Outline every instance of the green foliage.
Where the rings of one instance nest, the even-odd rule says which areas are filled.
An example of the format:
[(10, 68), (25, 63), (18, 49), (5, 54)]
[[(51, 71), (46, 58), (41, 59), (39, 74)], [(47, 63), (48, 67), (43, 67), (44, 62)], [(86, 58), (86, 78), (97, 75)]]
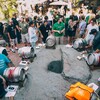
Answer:
[(6, 20), (7, 19), (9, 18), (13, 16), (11, 15), (16, 12), (17, 12), (17, 7), (16, 0), (0, 0), (0, 10), (4, 15)]

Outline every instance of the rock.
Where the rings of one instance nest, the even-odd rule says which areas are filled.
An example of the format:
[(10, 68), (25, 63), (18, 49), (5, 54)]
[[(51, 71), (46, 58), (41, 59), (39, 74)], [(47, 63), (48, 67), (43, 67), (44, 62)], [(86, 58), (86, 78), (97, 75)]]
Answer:
[(77, 57), (78, 56), (81, 54), (74, 49), (72, 48), (67, 48), (63, 46), (61, 49), (62, 53), (63, 65), (63, 69), (64, 67), (62, 75), (64, 78), (65, 79), (72, 83), (74, 83), (78, 81), (85, 83), (89, 82), (88, 81), (91, 77), (91, 73), (88, 66), (84, 60), (82, 59), (83, 60), (78, 60)]
[(48, 70), (56, 73), (62, 73), (63, 69), (63, 66), (61, 65), (63, 65), (61, 61), (62, 60), (57, 60), (59, 61), (54, 61), (50, 62), (48, 66)]

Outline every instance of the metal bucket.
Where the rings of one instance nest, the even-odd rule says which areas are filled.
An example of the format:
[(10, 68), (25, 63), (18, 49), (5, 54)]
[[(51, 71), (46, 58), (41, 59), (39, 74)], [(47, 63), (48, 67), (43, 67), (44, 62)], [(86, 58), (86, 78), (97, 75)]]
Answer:
[(73, 44), (73, 48), (78, 49), (80, 49), (84, 48), (85, 44), (86, 46), (86, 41), (84, 39), (80, 38), (79, 38), (75, 40)]
[(29, 58), (34, 57), (34, 49), (30, 47), (21, 47), (23, 48), (19, 48), (18, 53), (20, 57), (25, 58)]
[(54, 48), (56, 43), (56, 40), (54, 36), (52, 35), (48, 36), (48, 38), (46, 40), (46, 48)]
[(23, 68), (19, 67), (9, 67), (11, 68), (6, 68), (3, 74), (6, 79), (10, 82), (17, 82), (24, 81), (25, 77), (25, 72)]
[(99, 65), (100, 63), (100, 53), (90, 53), (92, 54), (88, 54), (87, 59), (87, 63), (90, 65)]
[(5, 47), (7, 44), (5, 40), (0, 40), (0, 46), (1, 46)]

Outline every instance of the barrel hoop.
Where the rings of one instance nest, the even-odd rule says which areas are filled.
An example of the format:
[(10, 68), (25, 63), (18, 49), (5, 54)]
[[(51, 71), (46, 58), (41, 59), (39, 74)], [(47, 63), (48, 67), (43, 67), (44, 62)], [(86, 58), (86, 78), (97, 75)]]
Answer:
[[(95, 61), (95, 60), (94, 58), (93, 64)], [(93, 54), (94, 56), (95, 57), (95, 54)]]
[[(93, 60), (93, 64), (90, 64), (89, 60), (88, 62), (88, 63), (90, 66), (94, 64), (95, 61), (95, 59)], [(95, 57), (96, 56), (92, 53), (91, 53), (88, 55), (88, 60), (89, 58), (89, 57), (91, 54)]]
[(94, 61), (94, 65), (98, 65), (98, 63), (99, 57), (98, 59), (94, 53), (95, 58)]
[(47, 42), (49, 39), (55, 42), (54, 43), (52, 46), (54, 46), (56, 42), (55, 41), (54, 39), (50, 38), (49, 37), (46, 41), (46, 45), (49, 46), (47, 44), (49, 43)]
[(97, 65), (100, 65), (100, 56), (99, 54)]
[(50, 38), (49, 37), (46, 41), (47, 43), (48, 40), (52, 40), (55, 41), (54, 39)]

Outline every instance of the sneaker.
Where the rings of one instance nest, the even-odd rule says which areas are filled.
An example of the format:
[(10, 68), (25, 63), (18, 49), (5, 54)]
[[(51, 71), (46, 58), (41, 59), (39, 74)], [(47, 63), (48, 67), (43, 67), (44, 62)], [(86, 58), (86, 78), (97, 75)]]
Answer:
[(36, 49), (40, 49), (40, 47), (38, 46), (36, 46)]
[(18, 50), (17, 46), (16, 48), (15, 46), (15, 50)]
[(45, 46), (47, 44), (43, 43), (42, 46)]
[(15, 50), (11, 48), (11, 50), (14, 54), (15, 52)]
[(34, 57), (37, 57), (36, 53), (35, 55), (34, 53)]
[(66, 47), (71, 48), (72, 46), (73, 45), (67, 44)]
[(9, 52), (10, 52), (11, 49), (10, 49), (8, 50), (6, 51)]

